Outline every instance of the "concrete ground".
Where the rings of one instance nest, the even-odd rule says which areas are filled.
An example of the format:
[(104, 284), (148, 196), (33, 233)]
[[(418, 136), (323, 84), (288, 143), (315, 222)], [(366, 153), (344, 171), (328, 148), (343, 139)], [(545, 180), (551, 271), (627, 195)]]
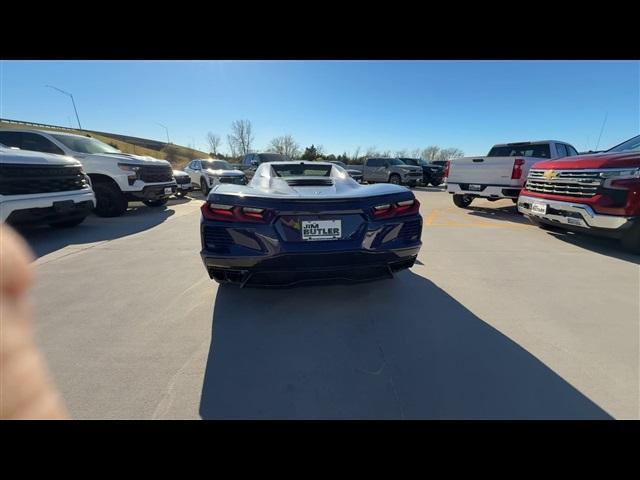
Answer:
[(32, 295), (37, 309), (37, 337), (72, 416), (79, 419), (253, 418), (369, 419), (640, 418), (640, 267), (640, 257), (623, 253), (614, 241), (569, 234), (547, 233), (518, 216), (511, 201), (476, 201), (468, 211), (453, 207), (450, 196), (436, 188), (417, 188), (424, 220), (423, 245), (417, 265), (393, 279), (374, 283), (271, 290), (220, 288), (206, 275), (199, 256), (199, 198), (172, 200), (167, 209), (133, 207), (124, 216), (112, 219), (92, 218), (72, 230), (34, 229), (23, 232), (37, 255), (37, 285)]

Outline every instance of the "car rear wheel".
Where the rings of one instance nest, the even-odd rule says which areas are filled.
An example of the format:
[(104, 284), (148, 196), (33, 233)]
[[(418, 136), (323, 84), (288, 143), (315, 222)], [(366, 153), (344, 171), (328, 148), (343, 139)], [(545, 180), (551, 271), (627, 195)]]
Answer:
[(129, 203), (117, 185), (105, 182), (103, 183), (94, 183), (93, 188), (96, 198), (96, 204), (95, 211), (96, 215), (103, 217), (114, 217), (122, 215), (127, 209)]
[(440, 182), (436, 181), (433, 181), (429, 183), (434, 187), (440, 187), (438, 186), (442, 185), (442, 184), (441, 180)]
[(453, 196), (453, 202), (457, 207), (461, 208), (465, 208), (469, 207), (473, 200), (473, 197), (469, 195), (455, 194)]
[(148, 200), (143, 200), (143, 202), (146, 206), (151, 207), (160, 207), (166, 205), (168, 202), (168, 198), (162, 198), (164, 199)]
[(392, 174), (389, 179), (390, 184), (399, 185), (401, 184), (401, 180), (400, 176), (396, 174)]

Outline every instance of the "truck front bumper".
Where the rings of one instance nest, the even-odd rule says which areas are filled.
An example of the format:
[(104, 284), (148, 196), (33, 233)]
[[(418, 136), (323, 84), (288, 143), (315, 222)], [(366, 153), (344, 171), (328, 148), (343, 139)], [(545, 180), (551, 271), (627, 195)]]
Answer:
[[(585, 230), (605, 230), (611, 232), (624, 232), (637, 221), (636, 217), (629, 217), (598, 214), (589, 205), (521, 195), (518, 200), (518, 209), (520, 213), (552, 225), (556, 224)], [(533, 204), (536, 204), (536, 210), (534, 210)]]
[(141, 191), (133, 191), (125, 192), (129, 201), (155, 200), (167, 198), (176, 193), (177, 188), (177, 184), (174, 182), (170, 183), (146, 185)]

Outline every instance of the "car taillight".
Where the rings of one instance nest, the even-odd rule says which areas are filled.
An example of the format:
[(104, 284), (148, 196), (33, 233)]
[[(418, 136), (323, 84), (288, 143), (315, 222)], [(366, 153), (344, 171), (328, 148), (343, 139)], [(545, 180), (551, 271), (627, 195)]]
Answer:
[(522, 166), (525, 162), (524, 163), (524, 159), (515, 159), (514, 162), (513, 168), (512, 170), (511, 179), (521, 179), (522, 177)]
[(373, 217), (377, 219), (382, 218), (386, 218), (417, 213), (419, 210), (420, 202), (416, 199), (378, 205), (373, 207)]
[(443, 178), (447, 179), (449, 175), (450, 161), (446, 161), (445, 164)]
[(210, 220), (261, 223), (268, 223), (270, 220), (270, 211), (260, 208), (235, 206), (229, 205), (204, 203), (201, 208), (202, 213), (204, 217)]

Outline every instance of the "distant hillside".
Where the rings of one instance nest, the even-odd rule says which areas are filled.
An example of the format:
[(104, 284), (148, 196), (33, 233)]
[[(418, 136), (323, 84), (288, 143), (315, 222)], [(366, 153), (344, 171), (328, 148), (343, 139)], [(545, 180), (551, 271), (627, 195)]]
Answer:
[(20, 121), (4, 119), (0, 119), (0, 128), (34, 128), (38, 129), (71, 133), (82, 135), (89, 135), (126, 153), (151, 156), (151, 157), (168, 160), (176, 168), (181, 169), (189, 162), (195, 158), (208, 158), (209, 154), (204, 152), (173, 144), (169, 144), (159, 141), (111, 133), (86, 130), (78, 130), (65, 127), (42, 124)]

